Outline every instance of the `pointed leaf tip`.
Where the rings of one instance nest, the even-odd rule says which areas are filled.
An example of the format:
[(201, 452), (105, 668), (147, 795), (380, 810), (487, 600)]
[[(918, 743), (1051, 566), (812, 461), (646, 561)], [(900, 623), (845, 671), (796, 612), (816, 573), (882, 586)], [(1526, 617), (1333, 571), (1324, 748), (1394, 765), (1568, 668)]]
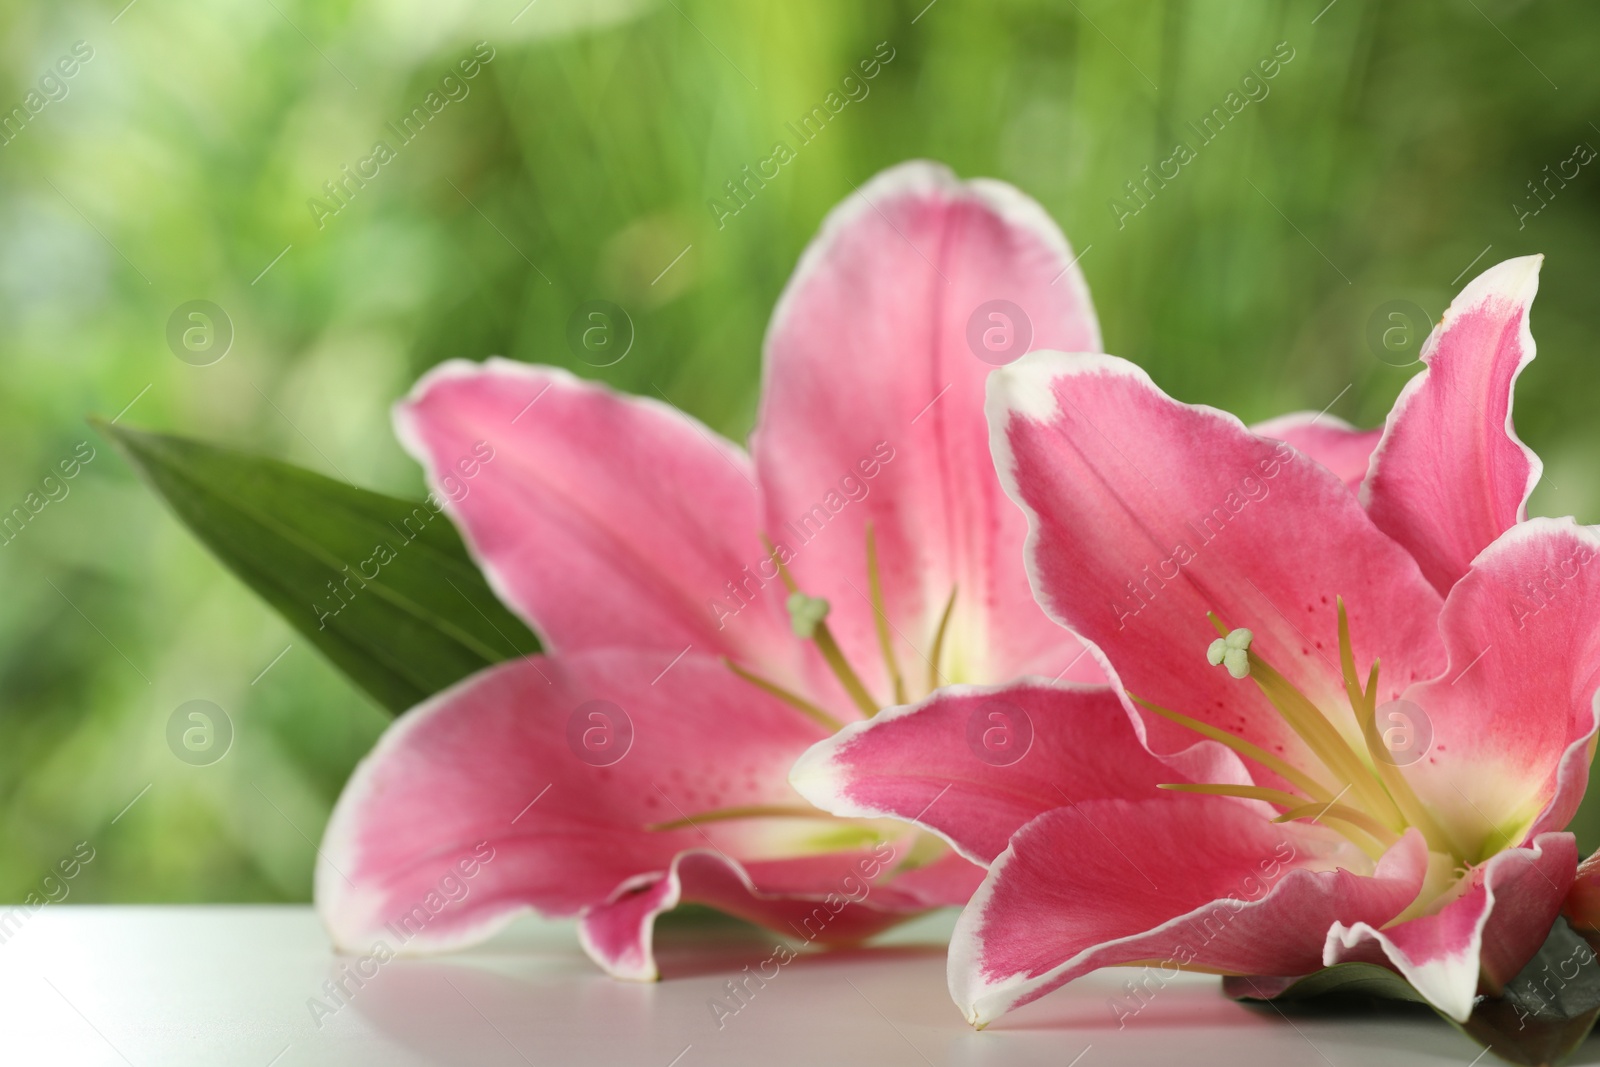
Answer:
[(392, 713), (399, 713), (485, 666), (539, 650), (536, 638), (496, 599), (437, 500), (409, 501), (366, 490), (276, 460), (194, 440), (90, 419), (212, 554), (318, 648), (339, 669)]

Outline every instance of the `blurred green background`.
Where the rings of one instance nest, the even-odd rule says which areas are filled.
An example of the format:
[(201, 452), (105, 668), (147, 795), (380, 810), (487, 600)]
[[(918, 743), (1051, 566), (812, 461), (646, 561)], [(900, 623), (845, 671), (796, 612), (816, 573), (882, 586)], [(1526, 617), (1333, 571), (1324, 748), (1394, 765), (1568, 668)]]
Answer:
[[(879, 169), (914, 156), (1011, 181), (1043, 202), (1081, 252), (1110, 351), (1138, 360), (1173, 394), (1259, 419), (1289, 408), (1324, 408), (1361, 425), (1376, 424), (1415, 367), (1388, 367), (1367, 344), (1368, 321), (1388, 301), (1410, 300), (1437, 316), (1460, 283), (1502, 257), (1548, 254), (1533, 323), (1541, 354), (1518, 386), (1518, 429), (1549, 465), (1532, 510), (1600, 521), (1594, 279), (1600, 276), (1600, 161), (1586, 165), (1534, 216), (1528, 187), (1600, 137), (1593, 5), (1517, 0), (1209, 0), (1038, 2), (1027, 0), (664, 0), (271, 0), (32, 2), (0, 7), (0, 109), (47, 100), (0, 148), (0, 509), (20, 503), (85, 440), (96, 456), (0, 553), (0, 900), (19, 900), (82, 839), (97, 855), (69, 887), (74, 901), (308, 900), (315, 843), (344, 778), (389, 721), (202, 551), (83, 419), (89, 413), (234, 443), (393, 493), (421, 493), (420, 476), (392, 439), (386, 409), (423, 369), (446, 358), (501, 355), (568, 366), (636, 393), (657, 391), (736, 439), (752, 424), (765, 320), (794, 262), (826, 211)], [(894, 60), (752, 203), (719, 229), (706, 203), (885, 41)], [(1282, 41), (1294, 57), (1177, 178), (1122, 224), (1110, 202), (1154, 165)], [(482, 40), (494, 58), (336, 214), (317, 220), (307, 202), (358, 162)], [(595, 297), (627, 308), (638, 334), (628, 358), (601, 370), (577, 361), (564, 340), (568, 316)], [(225, 759), (199, 768), (175, 760), (164, 739), (168, 715), (193, 698), (224, 707), (237, 733)], [(179, 361), (165, 339), (173, 309), (197, 298), (222, 306), (236, 331), (227, 357), (208, 367)], [(69, 78), (39, 84), (80, 41), (93, 53)], [(1586, 851), (1600, 842), (1600, 805), (1591, 805), (1579, 828)]]

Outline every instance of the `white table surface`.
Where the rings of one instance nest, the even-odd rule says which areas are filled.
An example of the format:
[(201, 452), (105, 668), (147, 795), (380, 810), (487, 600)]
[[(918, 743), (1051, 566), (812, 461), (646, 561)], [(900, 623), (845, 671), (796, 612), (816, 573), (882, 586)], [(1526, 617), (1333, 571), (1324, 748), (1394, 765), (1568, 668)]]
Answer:
[[(489, 943), (451, 956), (389, 961), (319, 1028), (307, 1003), (340, 968), (311, 909), (297, 906), (96, 907), (45, 906), (0, 948), (0, 1064), (267, 1067), (439, 1064), (676, 1067), (777, 1064), (972, 1065), (1109, 1067), (1114, 1064), (1250, 1064), (1277, 1065), (1470, 1064), (1480, 1050), (1445, 1024), (1428, 1016), (1317, 1017), (1245, 1008), (1223, 999), (1216, 979), (1185, 975), (1162, 990), (1121, 1030), (1107, 1004), (1133, 972), (1114, 969), (1087, 977), (977, 1033), (965, 1025), (946, 992), (943, 942), (952, 918), (939, 914), (902, 928), (874, 948), (800, 955), (719, 1028), (709, 1006), (731, 974), (770, 957), (774, 940), (756, 930), (716, 929), (710, 943), (667, 930), (657, 951), (667, 979), (655, 984), (620, 983), (600, 975), (579, 951), (569, 924), (523, 920)], [(1576, 1061), (1600, 1059), (1600, 1043), (1590, 1042)]]

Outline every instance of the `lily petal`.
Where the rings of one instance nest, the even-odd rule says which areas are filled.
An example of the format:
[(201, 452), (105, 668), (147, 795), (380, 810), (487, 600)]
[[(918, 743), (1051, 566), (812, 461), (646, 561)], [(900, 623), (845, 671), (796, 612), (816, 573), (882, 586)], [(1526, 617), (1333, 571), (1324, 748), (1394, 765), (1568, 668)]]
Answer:
[(1449, 594), (1439, 623), (1449, 654), (1449, 666), (1439, 678), (1412, 688), (1404, 695), (1409, 704), (1378, 710), (1379, 728), (1387, 727), (1386, 715), (1398, 715), (1393, 727), (1431, 735), (1431, 746), (1408, 757), (1417, 761), (1404, 772), (1470, 857), (1473, 844), (1487, 852), (1569, 824), (1585, 791), (1600, 704), (1600, 531), (1564, 519), (1534, 518), (1515, 526), (1486, 549)]
[(654, 981), (661, 977), (653, 953), (653, 930), (656, 917), (678, 906), (683, 895), (678, 869), (681, 856), (674, 859), (668, 873), (647, 875), (620, 886), (612, 899), (585, 911), (579, 920), (578, 931), (580, 943), (587, 954), (612, 977), (635, 981)]
[(1210, 766), (1183, 771), (1154, 757), (1143, 747), (1116, 692), (1108, 688), (1025, 681), (1001, 686), (949, 686), (917, 705), (891, 709), (846, 728), (808, 750), (791, 771), (790, 782), (810, 803), (841, 816), (902, 818), (940, 835), (972, 862), (987, 865), (1004, 849), (1013, 834), (1039, 815), (1067, 804), (1102, 798), (1144, 799), (1155, 795), (1159, 784), (1191, 780), (1244, 785), (1249, 781), (1237, 759), (1220, 746), (1204, 742)]
[[(400, 717), (356, 770), (334, 810), (319, 855), (315, 898), (324, 921), (339, 947), (366, 952), (386, 927), (425, 907), (427, 916), (407, 947), (443, 948), (482, 938), (523, 910), (568, 916), (611, 900), (620, 886), (638, 886), (640, 877), (668, 871), (680, 852), (706, 848), (754, 865), (770, 859), (849, 851), (874, 836), (858, 828), (855, 842), (838, 839), (850, 826), (824, 816), (706, 820), (705, 813), (745, 808), (807, 808), (784, 780), (797, 754), (825, 734), (822, 728), (705, 657), (614, 650), (558, 659), (532, 657), (484, 670)], [(779, 866), (772, 871), (778, 888), (825, 892), (849, 867), (841, 858), (828, 876)], [(451, 903), (440, 883), (446, 876), (467, 884), (468, 893)], [(458, 865), (476, 855), (470, 878)]]
[(1335, 921), (1384, 923), (1400, 912), (1420, 889), (1427, 861), (1421, 834), (1410, 830), (1366, 877), (1344, 869), (1324, 869), (1335, 846), (1325, 828), (1301, 824), (1274, 825), (1253, 802), (1204, 797), (1176, 796), (1139, 802), (1112, 800), (1089, 801), (1042, 815), (1020, 831), (996, 861), (957, 923), (949, 954), (949, 989), (970, 1023), (979, 1027), (1093, 969), (1145, 961), (1159, 983), (1185, 967), (1241, 974), (1303, 974), (1319, 968), (1325, 933)]
[(982, 384), (993, 366), (968, 344), (969, 322), (978, 316), (980, 333), (991, 324), (979, 309), (991, 300), (1011, 301), (1027, 319), (1010, 322), (1014, 344), (1031, 335), (1033, 347), (1099, 348), (1099, 331), (1086, 289), (1065, 239), (1040, 206), (1011, 187), (995, 181), (960, 182), (943, 166), (915, 161), (880, 173), (830, 214), (777, 305), (766, 341), (766, 381), (752, 448), (766, 496), (766, 532), (796, 554), (791, 568), (804, 591), (831, 600), (830, 626), (872, 691), (884, 699), (889, 689), (868, 596), (865, 539), (869, 521), (875, 531), (886, 612), (901, 670), (918, 678), (911, 695), (925, 691), (934, 634), (952, 591), (957, 595), (939, 680), (972, 681), (1013, 677), (1027, 671), (1053, 676), (1081, 651), (1037, 609), (1017, 565), (1026, 529), (989, 474)]
[(1304, 411), (1287, 414), (1250, 427), (1254, 434), (1284, 441), (1333, 472), (1353, 491), (1358, 491), (1368, 472), (1370, 458), (1382, 435), (1382, 429), (1358, 430), (1340, 418), (1321, 412)]
[(1512, 424), (1512, 397), (1515, 379), (1536, 354), (1528, 321), (1543, 256), (1510, 259), (1487, 270), (1462, 289), (1426, 343), (1421, 356), (1428, 367), (1407, 383), (1390, 414), (1363, 490), (1365, 503), (1376, 524), (1411, 552), (1438, 591), (1444, 594), (1465, 573), (1475, 556), (1525, 515), (1525, 504), (1543, 469), (1539, 458), (1518, 439)]
[(728, 620), (726, 583), (742, 583), (766, 555), (758, 537), (760, 505), (751, 464), (741, 450), (688, 416), (654, 400), (624, 396), (556, 369), (493, 359), (484, 364), (450, 361), (427, 374), (394, 412), (401, 443), (424, 465), (434, 491), (455, 519), (497, 593), (538, 631), (549, 652), (571, 653), (605, 646), (724, 654), (770, 664), (776, 649), (801, 649), (788, 633), (781, 595), (768, 593)]
[[(1441, 600), (1405, 552), (1375, 528), (1342, 481), (1287, 445), (1253, 435), (1234, 417), (1213, 408), (1181, 404), (1162, 393), (1139, 367), (1114, 357), (1040, 352), (1000, 370), (990, 380), (988, 405), (996, 467), (1007, 491), (1030, 518), (1027, 571), (1040, 602), (1052, 616), (1090, 643), (1119, 684), (1144, 699), (1243, 736), (1270, 751), (1298, 755), (1302, 767), (1312, 765), (1303, 744), (1259, 690), (1206, 663), (1206, 649), (1216, 635), (1206, 614), (1255, 632), (1253, 647), (1321, 708), (1349, 708), (1338, 665), (1337, 597), (1347, 604), (1358, 664), (1383, 656), (1382, 698), (1441, 671), (1444, 657), (1435, 624)], [(1194, 735), (1162, 720), (1147, 724), (1157, 754), (1187, 746)], [(1360, 742), (1353, 715), (1347, 710), (1334, 724)]]
[[(690, 850), (674, 858), (667, 872), (643, 876), (619, 888), (611, 899), (582, 913), (577, 931), (586, 953), (613, 977), (650, 982), (660, 977), (652, 946), (654, 919), (682, 903), (702, 903), (804, 941), (834, 944), (859, 941), (905, 919), (907, 913), (921, 909), (916, 903), (908, 906), (901, 891), (893, 891), (889, 909), (880, 906), (885, 893), (870, 886), (871, 879), (859, 874), (872, 855), (818, 857), (804, 861), (806, 887), (791, 893), (775, 894), (758, 889), (759, 865), (753, 865), (749, 871), (722, 854), (711, 850)], [(961, 860), (961, 866), (975, 873), (977, 869)]]
[(1346, 961), (1387, 962), (1435, 1007), (1461, 1023), (1470, 1015), (1481, 975), (1497, 986), (1516, 976), (1544, 942), (1573, 880), (1577, 862), (1575, 838), (1567, 833), (1540, 834), (1529, 847), (1502, 851), (1470, 873), (1471, 887), (1437, 912), (1381, 929), (1368, 922), (1334, 925), (1328, 932), (1323, 962), (1327, 966)]
[(964, 905), (982, 882), (985, 871), (983, 867), (972, 862), (951, 849), (941, 858), (925, 866), (897, 872), (893, 875), (892, 888), (906, 898), (905, 908), (912, 902), (919, 902), (928, 908)]

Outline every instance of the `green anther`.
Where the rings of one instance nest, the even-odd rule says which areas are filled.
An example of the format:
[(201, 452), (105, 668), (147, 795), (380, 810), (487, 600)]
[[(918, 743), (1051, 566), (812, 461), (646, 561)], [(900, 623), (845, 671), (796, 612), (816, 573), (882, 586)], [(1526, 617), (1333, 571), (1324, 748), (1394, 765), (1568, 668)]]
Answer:
[(849, 696), (866, 717), (872, 717), (880, 706), (867, 691), (865, 686), (850, 666), (825, 621), (830, 606), (825, 598), (812, 597), (796, 589), (788, 597), (786, 603), (794, 633), (800, 638), (812, 641)]
[(812, 639), (817, 628), (827, 616), (830, 610), (829, 602), (824, 598), (812, 597), (800, 591), (794, 591), (788, 597), (786, 603), (794, 633), (802, 639)]
[[(1417, 796), (1401, 769), (1386, 758), (1374, 727), (1379, 669), (1375, 659), (1363, 687), (1357, 671), (1348, 615), (1342, 597), (1337, 599), (1340, 675), (1363, 745), (1353, 745), (1317, 705), (1252, 648), (1254, 636), (1249, 629), (1228, 627), (1214, 611), (1206, 615), (1219, 637), (1208, 645), (1206, 657), (1212, 666), (1225, 666), (1235, 679), (1250, 678), (1322, 767), (1344, 786), (1332, 797), (1309, 775), (1274, 755), (1222, 730), (1131, 697), (1137, 702), (1168, 719), (1229, 746), (1304, 790), (1313, 799), (1279, 815), (1275, 822), (1306, 820), (1328, 824), (1376, 860), (1410, 828), (1419, 829), (1432, 852), (1459, 858), (1466, 855)], [(1265, 787), (1222, 784), (1184, 784), (1159, 787), (1183, 792), (1257, 799), (1282, 806), (1292, 795)], [(1347, 791), (1352, 794), (1352, 804), (1338, 803)], [(1496, 849), (1485, 849), (1485, 858)]]
[(1213, 666), (1224, 665), (1233, 678), (1242, 679), (1248, 676), (1250, 672), (1249, 650), (1254, 634), (1249, 629), (1238, 628), (1231, 631), (1224, 637), (1214, 640), (1208, 648), (1207, 655), (1208, 662)]

